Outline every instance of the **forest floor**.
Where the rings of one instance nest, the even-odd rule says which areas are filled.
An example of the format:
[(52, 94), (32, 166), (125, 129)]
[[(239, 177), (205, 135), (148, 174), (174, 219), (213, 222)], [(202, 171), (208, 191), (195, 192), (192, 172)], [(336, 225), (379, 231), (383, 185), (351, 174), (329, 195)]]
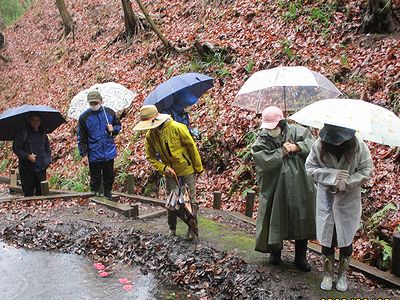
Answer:
[(117, 213), (83, 199), (68, 200), (13, 202), (0, 204), (0, 238), (9, 244), (29, 249), (73, 253), (87, 256), (94, 261), (101, 261), (112, 275), (113, 267), (117, 262), (121, 262), (140, 266), (143, 273), (150, 272), (160, 279), (170, 284), (174, 284), (195, 298), (204, 299), (289, 299), (315, 299), (330, 298), (349, 299), (356, 297), (371, 299), (375, 298), (400, 299), (400, 291), (380, 284), (353, 270), (349, 272), (349, 290), (344, 293), (334, 291), (326, 292), (319, 289), (322, 272), (321, 256), (315, 252), (309, 251), (308, 257), (313, 268), (311, 272), (305, 273), (296, 269), (292, 263), (294, 246), (291, 242), (285, 242), (282, 266), (273, 266), (269, 264), (267, 255), (254, 251), (254, 241), (255, 227), (221, 211), (205, 209), (200, 210), (199, 226), (200, 236), (199, 241), (189, 241), (185, 239), (186, 225), (179, 221), (176, 237), (169, 237), (166, 217), (144, 220), (126, 218)]

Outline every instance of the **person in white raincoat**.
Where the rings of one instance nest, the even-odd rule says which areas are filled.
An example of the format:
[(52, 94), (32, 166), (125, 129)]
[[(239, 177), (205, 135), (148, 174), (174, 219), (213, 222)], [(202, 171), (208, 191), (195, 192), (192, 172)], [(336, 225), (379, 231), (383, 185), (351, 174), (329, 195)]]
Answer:
[(353, 239), (360, 223), (361, 215), (361, 185), (367, 181), (373, 170), (373, 163), (367, 146), (360, 138), (355, 135), (355, 130), (327, 124), (323, 128), (320, 132), (320, 137), (313, 145), (305, 164), (307, 174), (316, 182), (317, 188), (316, 215), (317, 237), (322, 247), (322, 252), (324, 256), (324, 277), (320, 288), (324, 290), (331, 290), (333, 284), (334, 246), (340, 247), (340, 261), (336, 289), (340, 291), (347, 291), (347, 279), (346, 274), (353, 250), (352, 245)]

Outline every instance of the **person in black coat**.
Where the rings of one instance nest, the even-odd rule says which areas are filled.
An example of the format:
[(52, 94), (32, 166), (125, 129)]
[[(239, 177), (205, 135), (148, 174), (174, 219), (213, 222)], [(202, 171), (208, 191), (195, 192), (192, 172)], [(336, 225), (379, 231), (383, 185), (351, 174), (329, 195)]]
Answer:
[(51, 151), (48, 138), (44, 130), (40, 127), (41, 119), (39, 115), (31, 115), (28, 119), (27, 125), (13, 141), (13, 151), (18, 156), (19, 162), (19, 170), (22, 187), (25, 196), (42, 195), (41, 186), (41, 181), (46, 181), (46, 171), (51, 162)]

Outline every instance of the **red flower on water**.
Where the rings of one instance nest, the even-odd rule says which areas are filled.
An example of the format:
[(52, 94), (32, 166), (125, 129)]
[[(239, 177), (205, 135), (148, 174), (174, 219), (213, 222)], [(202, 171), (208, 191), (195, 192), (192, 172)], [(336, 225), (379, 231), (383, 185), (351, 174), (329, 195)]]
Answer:
[(105, 268), (105, 266), (101, 263), (94, 263), (94, 267), (98, 270), (104, 270)]
[(119, 281), (121, 284), (127, 284), (131, 282), (126, 278), (120, 278)]
[(123, 288), (125, 291), (129, 291), (133, 289), (133, 285), (124, 285)]

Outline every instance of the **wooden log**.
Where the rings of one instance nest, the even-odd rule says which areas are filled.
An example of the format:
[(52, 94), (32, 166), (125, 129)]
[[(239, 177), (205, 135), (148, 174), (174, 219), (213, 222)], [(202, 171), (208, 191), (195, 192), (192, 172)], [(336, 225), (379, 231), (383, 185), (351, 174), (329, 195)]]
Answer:
[(255, 199), (255, 192), (253, 191), (248, 191), (246, 195), (246, 200), (245, 215), (251, 218), (252, 218), (253, 214), (254, 203)]
[(17, 169), (11, 169), (10, 183), (10, 187), (17, 187), (18, 176), (16, 170)]
[(396, 276), (400, 277), (400, 232), (396, 232), (395, 234), (394, 232), (392, 243), (392, 260), (391, 273), (395, 275)]
[(114, 194), (131, 199), (138, 201), (145, 204), (153, 204), (155, 205), (164, 207), (165, 205), (165, 201), (160, 200), (149, 197), (138, 195), (131, 195), (126, 193), (118, 192), (113, 192), (113, 194)]
[(49, 184), (49, 182), (47, 181), (41, 181), (41, 189), (42, 195), (50, 195)]
[(134, 175), (132, 174), (128, 174), (127, 177), (127, 193), (130, 194), (134, 194)]
[(2, 200), (2, 202), (19, 201), (41, 200), (48, 200), (61, 199), (78, 198), (76, 197), (82, 198), (86, 198), (90, 197), (94, 195), (94, 193), (90, 192), (84, 192), (80, 193), (72, 193), (58, 194), (43, 196), (45, 195), (40, 196), (16, 197), (11, 198), (13, 199), (8, 199)]
[(89, 200), (96, 203), (103, 205), (110, 209), (118, 212), (127, 217), (137, 218), (139, 213), (138, 212), (138, 204), (132, 206), (127, 204), (115, 202), (107, 199), (104, 197), (90, 197)]
[(10, 184), (10, 177), (4, 176), (0, 176), (0, 183), (5, 184)]
[(155, 218), (166, 215), (167, 214), (167, 210), (163, 209), (164, 210), (159, 210), (155, 212), (150, 213), (142, 215), (139, 215), (139, 219), (143, 220), (146, 219), (146, 220), (150, 219)]
[(222, 197), (221, 192), (219, 191), (214, 191), (213, 194), (213, 208), (216, 209), (221, 209)]

